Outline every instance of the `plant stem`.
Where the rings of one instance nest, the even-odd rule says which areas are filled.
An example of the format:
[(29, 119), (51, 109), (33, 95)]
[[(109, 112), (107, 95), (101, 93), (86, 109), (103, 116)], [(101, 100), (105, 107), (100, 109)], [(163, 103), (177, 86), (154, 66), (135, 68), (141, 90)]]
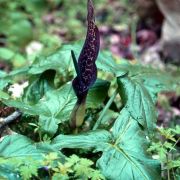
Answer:
[(170, 178), (170, 170), (169, 169), (167, 170), (168, 176), (168, 180), (172, 180)]
[[(170, 180), (170, 169), (168, 167), (167, 170), (168, 180)], [(168, 164), (169, 160), (169, 154), (167, 154), (166, 157), (166, 164)]]
[(104, 116), (106, 112), (109, 108), (113, 102), (118, 92), (117, 88), (116, 90), (111, 97), (107, 103), (105, 107), (101, 113), (100, 116), (96, 122), (93, 128), (93, 130), (96, 130), (101, 123), (102, 119)]
[[(167, 162), (166, 163), (170, 162), (169, 161), (169, 154), (177, 144), (179, 142), (180, 138), (180, 136), (178, 139), (174, 144), (172, 148), (168, 151), (166, 155), (167, 159)], [(171, 180), (170, 173), (170, 169), (167, 169), (168, 179), (169, 180)], [(172, 169), (173, 177), (174, 177), (173, 167)]]
[[(137, 32), (136, 34), (137, 24), (137, 18), (135, 19), (134, 17), (133, 20), (131, 24), (131, 34), (132, 40), (132, 44), (135, 48), (137, 45), (136, 40)], [(136, 51), (133, 47), (132, 53), (133, 53), (135, 59), (138, 60), (138, 58), (137, 49)]]
[(173, 146), (169, 151), (168, 153), (170, 153), (180, 140), (180, 136), (176, 142), (175, 142)]

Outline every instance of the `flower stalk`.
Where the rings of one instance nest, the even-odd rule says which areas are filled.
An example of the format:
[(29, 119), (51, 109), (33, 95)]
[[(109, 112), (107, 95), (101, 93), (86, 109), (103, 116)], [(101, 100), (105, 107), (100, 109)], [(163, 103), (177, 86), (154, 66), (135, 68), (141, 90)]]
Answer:
[(71, 51), (71, 53), (73, 61), (77, 76), (73, 79), (72, 86), (77, 97), (77, 101), (71, 114), (70, 122), (70, 126), (75, 129), (76, 128), (80, 127), (83, 123), (85, 114), (85, 109), (86, 99), (89, 89), (95, 82), (97, 78), (97, 68), (95, 62), (97, 58), (99, 52), (100, 42), (99, 31), (95, 23), (94, 9), (93, 5), (92, 0), (88, 0), (87, 8), (88, 12), (87, 19), (88, 26), (87, 27), (87, 33), (85, 42), (82, 49), (79, 57), (77, 62), (75, 55), (73, 51)]

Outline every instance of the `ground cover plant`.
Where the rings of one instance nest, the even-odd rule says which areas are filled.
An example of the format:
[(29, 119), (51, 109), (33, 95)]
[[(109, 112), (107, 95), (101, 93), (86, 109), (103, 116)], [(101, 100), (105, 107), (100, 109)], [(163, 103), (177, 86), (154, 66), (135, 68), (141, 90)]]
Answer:
[[(157, 102), (159, 92), (177, 91), (180, 82), (180, 78), (174, 78), (171, 74), (159, 69), (155, 69), (149, 66), (144, 66), (137, 62), (133, 63), (120, 59), (114, 59), (110, 52), (101, 50), (99, 52), (99, 34), (95, 19), (93, 4), (92, 0), (88, 0), (87, 17), (87, 34), (85, 42), (81, 41), (63, 45), (58, 49), (53, 50), (53, 52), (37, 56), (32, 63), (8, 72), (0, 71), (0, 97), (1, 103), (0, 138), (0, 179), (8, 179), (12, 180), (27, 179), (91, 179), (95, 180), (106, 179), (118, 180), (125, 179), (140, 180), (138, 179), (158, 180), (164, 177), (168, 177), (168, 179), (179, 179), (180, 163), (178, 148), (180, 129), (178, 125), (173, 128), (157, 128), (156, 124), (158, 114), (155, 106)], [(16, 82), (20, 83), (24, 91), (17, 98), (16, 94), (8, 92), (9, 85)]]

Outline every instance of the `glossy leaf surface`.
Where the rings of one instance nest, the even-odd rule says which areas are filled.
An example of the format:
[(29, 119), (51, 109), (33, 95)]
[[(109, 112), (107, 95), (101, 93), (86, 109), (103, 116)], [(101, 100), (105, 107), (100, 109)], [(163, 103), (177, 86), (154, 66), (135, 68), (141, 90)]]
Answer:
[(152, 159), (146, 152), (148, 146), (147, 142), (145, 138), (145, 134), (137, 122), (131, 118), (129, 112), (124, 108), (115, 123), (112, 129), (112, 133), (104, 130), (94, 131), (78, 135), (60, 135), (55, 138), (52, 142), (52, 146), (57, 149), (70, 148), (81, 148), (90, 149), (92, 148), (96, 151), (101, 151), (103, 156), (97, 161), (97, 165), (101, 170), (107, 179), (117, 180), (126, 179), (127, 177), (131, 180), (139, 179), (146, 180), (152, 180), (160, 178), (160, 165), (158, 161)]
[(136, 180), (140, 179), (145, 180), (155, 180), (160, 178), (160, 163), (157, 161), (152, 159), (146, 152), (148, 145), (143, 131), (140, 127), (137, 122), (132, 119), (125, 108), (120, 114), (113, 127), (112, 133), (114, 142), (108, 146), (106, 150), (103, 151), (102, 157), (98, 160), (97, 164), (100, 168), (107, 179), (117, 180), (126, 179), (127, 177), (131, 180)]

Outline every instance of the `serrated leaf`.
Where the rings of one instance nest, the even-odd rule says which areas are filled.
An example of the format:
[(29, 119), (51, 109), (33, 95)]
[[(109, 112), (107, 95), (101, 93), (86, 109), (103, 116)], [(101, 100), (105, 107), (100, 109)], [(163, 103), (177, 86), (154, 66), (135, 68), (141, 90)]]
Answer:
[(28, 179), (32, 178), (33, 175), (37, 176), (38, 175), (37, 170), (38, 168), (32, 164), (29, 166), (24, 166), (20, 167), (19, 172), (20, 170), (20, 173), (24, 180), (30, 180)]
[(117, 80), (119, 88), (119, 92), (121, 96), (124, 106), (128, 111), (132, 117), (134, 119), (146, 129), (147, 129), (149, 133), (153, 133), (157, 116), (153, 101), (151, 97), (146, 89), (143, 85), (143, 84), (137, 81), (126, 76), (122, 77), (119, 77)]
[[(55, 151), (49, 144), (45, 143), (40, 143), (36, 144), (31, 140), (23, 135), (15, 134), (16, 135), (12, 135), (6, 136), (1, 139), (0, 146), (0, 157), (6, 161), (3, 163), (0, 162), (0, 178), (2, 177), (1, 176), (6, 179), (18, 180), (22, 180), (19, 174), (19, 171), (21, 171), (21, 175), (28, 175), (26, 174), (27, 172), (30, 177), (30, 174), (36, 174), (36, 170), (38, 165), (39, 166), (41, 162), (45, 157), (45, 155)], [(17, 169), (18, 163), (22, 164), (23, 165), (23, 161), (28, 161), (27, 164), (29, 163), (30, 168), (23, 166), (20, 169)], [(58, 159), (59, 159), (64, 162), (65, 158), (59, 151), (55, 152), (58, 154)], [(31, 164), (31, 163), (28, 159), (32, 161), (35, 164)]]

